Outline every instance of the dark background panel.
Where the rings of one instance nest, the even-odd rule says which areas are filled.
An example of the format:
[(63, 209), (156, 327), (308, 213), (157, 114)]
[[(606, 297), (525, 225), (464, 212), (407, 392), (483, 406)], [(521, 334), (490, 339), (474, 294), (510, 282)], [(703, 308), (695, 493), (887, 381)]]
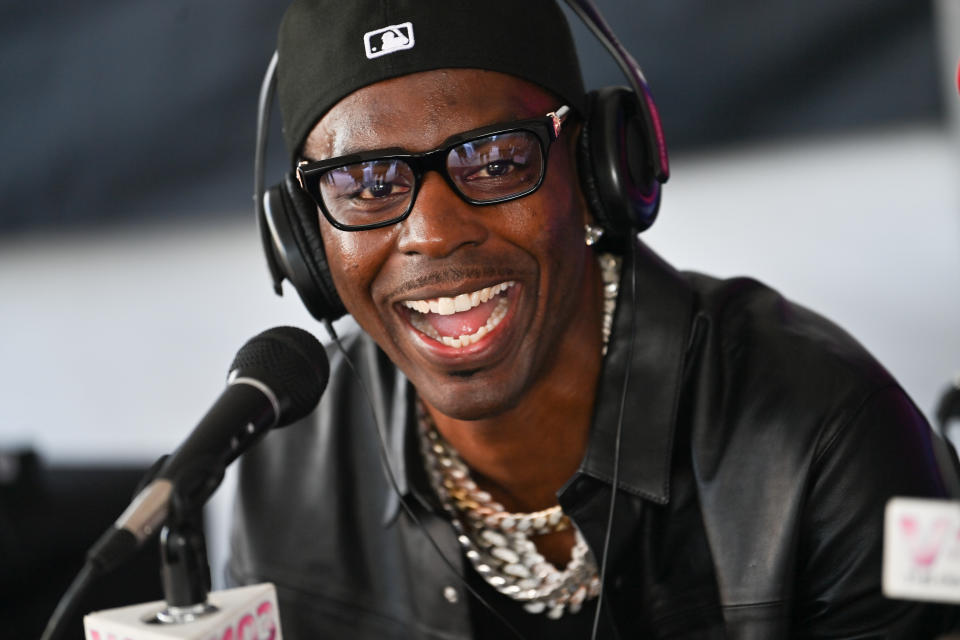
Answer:
[[(684, 149), (865, 129), (893, 123), (936, 120), (942, 117), (941, 97), (937, 88), (937, 53), (931, 3), (920, 0), (812, 0), (805, 2), (754, 0), (645, 2), (640, 12), (633, 2), (598, 1), (608, 20), (643, 67), (660, 108), (671, 148)], [(605, 61), (597, 44), (585, 48), (585, 73), (591, 86), (623, 82), (612, 62)], [(573, 25), (582, 42), (588, 40), (583, 26)]]
[[(0, 176), (0, 233), (37, 231), (151, 218), (187, 219), (196, 216), (251, 217), (252, 167), (256, 97), (286, 0), (170, 0), (163, 2), (93, 1), (78, 3), (56, 0), (44, 3), (9, 3), (0, 12)], [(802, 3), (764, 0), (672, 0), (668, 2), (596, 0), (599, 7), (644, 68), (658, 102), (670, 146), (674, 151), (834, 133), (906, 122), (939, 120), (943, 111), (936, 83), (936, 47), (931, 4), (921, 0), (810, 0)], [(574, 24), (588, 86), (624, 83), (614, 64), (581, 25)], [(270, 174), (277, 177), (283, 168), (283, 149), (275, 130)]]
[[(0, 451), (0, 624), (5, 638), (22, 639), (39, 638), (56, 605), (82, 566), (86, 552), (129, 503), (147, 467), (89, 465), (46, 465), (30, 451)], [(96, 579), (82, 599), (78, 614), (70, 620), (68, 638), (83, 637), (82, 613), (162, 599), (159, 546), (155, 538), (146, 544), (137, 555), (114, 572)]]
[(111, 0), (78, 3), (63, 0), (45, 3), (20, 3), (0, 20), (0, 87), (0, 137), (6, 142), (0, 160), (0, 222), (7, 230), (37, 225), (57, 227), (143, 216), (185, 216), (248, 212), (250, 200), (256, 97), (263, 72), (275, 44), (275, 31), (286, 2), (281, 0), (128, 2)]

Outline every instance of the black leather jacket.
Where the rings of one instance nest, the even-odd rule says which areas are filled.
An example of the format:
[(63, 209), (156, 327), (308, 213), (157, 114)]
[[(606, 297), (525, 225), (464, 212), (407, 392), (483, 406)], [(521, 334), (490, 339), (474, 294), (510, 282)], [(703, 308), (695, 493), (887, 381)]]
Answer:
[[(608, 515), (613, 451), (621, 386), (629, 368), (619, 484), (609, 562), (602, 638), (927, 638), (946, 625), (954, 609), (883, 599), (880, 588), (883, 505), (891, 495), (940, 496), (945, 493), (932, 455), (929, 426), (896, 382), (851, 337), (829, 322), (750, 279), (719, 280), (674, 271), (641, 245), (636, 258), (636, 299), (630, 298), (630, 263), (625, 264), (613, 338), (604, 365), (590, 442), (581, 467), (557, 496), (599, 558)], [(234, 583), (270, 580), (277, 585), (284, 635), (290, 638), (471, 638), (468, 604), (462, 586), (400, 505), (382, 470), (373, 416), (357, 379), (334, 352), (331, 382), (316, 413), (306, 421), (271, 434), (242, 460), (229, 572)], [(448, 558), (460, 568), (461, 555), (451, 527), (440, 514), (423, 473), (413, 426), (410, 385), (368, 338), (362, 334), (347, 341), (387, 433), (387, 447), (399, 490)]]

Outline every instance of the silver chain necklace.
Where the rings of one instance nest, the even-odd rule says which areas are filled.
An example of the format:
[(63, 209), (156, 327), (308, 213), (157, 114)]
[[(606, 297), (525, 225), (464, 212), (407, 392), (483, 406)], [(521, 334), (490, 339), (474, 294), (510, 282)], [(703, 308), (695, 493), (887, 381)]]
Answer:
[[(598, 596), (600, 588), (597, 564), (581, 533), (563, 512), (559, 504), (530, 514), (508, 512), (486, 492), (479, 489), (470, 476), (470, 470), (453, 447), (442, 438), (421, 402), (417, 402), (417, 410), (421, 447), (428, 477), (457, 534), (457, 539), (476, 572), (497, 591), (523, 604), (525, 610), (533, 614), (545, 613), (550, 619), (558, 619), (566, 612), (574, 614), (580, 611), (583, 603)], [(611, 332), (619, 281), (620, 259), (609, 254), (598, 254), (604, 288), (602, 331), (604, 356)], [(575, 541), (570, 560), (564, 569), (558, 569), (541, 555), (531, 537), (564, 530), (574, 528)]]

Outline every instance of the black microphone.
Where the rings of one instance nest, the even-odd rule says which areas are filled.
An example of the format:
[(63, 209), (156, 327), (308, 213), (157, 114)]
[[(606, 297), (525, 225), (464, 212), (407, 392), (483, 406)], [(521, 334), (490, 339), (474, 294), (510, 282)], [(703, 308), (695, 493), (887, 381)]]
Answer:
[(172, 499), (183, 502), (186, 509), (200, 507), (219, 485), (226, 467), (270, 429), (285, 426), (309, 414), (316, 406), (329, 378), (329, 363), (324, 349), (312, 334), (294, 327), (275, 327), (257, 335), (242, 346), (231, 365), (227, 380), (227, 387), (188, 437), (171, 455), (161, 461), (150, 481), (138, 494), (130, 505), (88, 553), (88, 560), (100, 565), (103, 571), (111, 569), (149, 538), (166, 521)]
[(41, 640), (53, 640), (64, 632), (64, 625), (80, 602), (80, 598), (95, 578), (113, 569), (134, 553), (171, 515), (171, 506), (185, 513), (195, 513), (218, 486), (228, 465), (270, 429), (285, 426), (305, 416), (315, 408), (329, 379), (329, 364), (325, 351), (316, 338), (304, 330), (292, 327), (276, 327), (260, 333), (242, 346), (230, 367), (226, 389), (187, 438), (171, 455), (161, 458), (148, 475), (148, 482), (121, 516), (88, 551), (86, 563), (64, 595), (48, 622)]

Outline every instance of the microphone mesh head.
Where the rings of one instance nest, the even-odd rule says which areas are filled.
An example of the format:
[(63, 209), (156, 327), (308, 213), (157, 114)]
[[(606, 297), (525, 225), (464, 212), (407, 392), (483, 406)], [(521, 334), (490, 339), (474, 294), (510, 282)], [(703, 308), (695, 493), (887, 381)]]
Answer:
[(315, 408), (328, 381), (329, 375), (329, 364), (325, 350), (316, 338), (305, 330), (294, 327), (284, 326), (266, 330), (247, 341), (240, 349), (231, 365), (229, 375), (254, 378), (271, 389), (279, 401), (281, 410), (277, 426), (285, 426), (305, 416)]

